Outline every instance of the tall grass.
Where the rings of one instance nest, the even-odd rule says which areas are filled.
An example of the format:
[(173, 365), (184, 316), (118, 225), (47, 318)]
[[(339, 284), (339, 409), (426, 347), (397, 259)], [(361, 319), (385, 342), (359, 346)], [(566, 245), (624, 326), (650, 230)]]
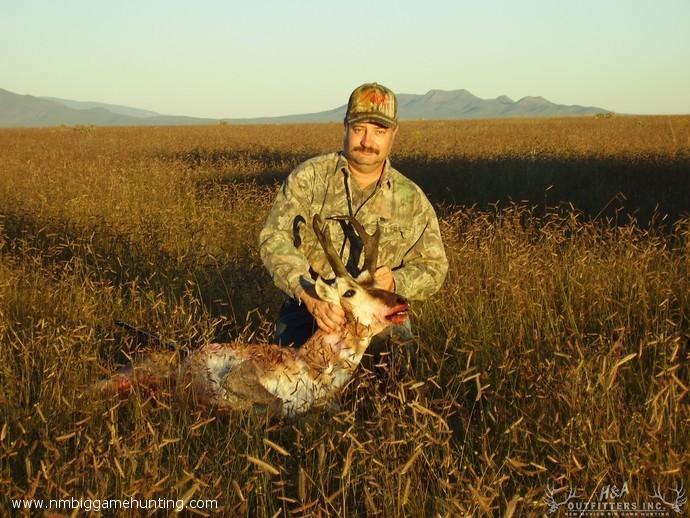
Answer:
[[(467, 177), (446, 184), (452, 194), (436, 193), (451, 268), (443, 290), (429, 301), (414, 304), (413, 326), (419, 343), (417, 367), (400, 376), (368, 360), (334, 407), (289, 422), (251, 413), (221, 416), (139, 392), (127, 401), (94, 399), (87, 388), (141, 348), (112, 324), (118, 318), (159, 333), (165, 341), (190, 349), (212, 340), (268, 340), (280, 296), (261, 267), (256, 246), (257, 235), (280, 178), (303, 158), (339, 147), (338, 126), (60, 129), (1, 131), (0, 174), (0, 506), (9, 510), (11, 498), (153, 498), (216, 499), (226, 515), (448, 516), (545, 513), (542, 498), (547, 485), (579, 487), (582, 498), (596, 498), (601, 485), (627, 482), (634, 498), (648, 498), (655, 483), (668, 488), (681, 479), (689, 486), (690, 413), (688, 409), (690, 314), (690, 220), (678, 217), (659, 226), (612, 220), (549, 203), (466, 207), (453, 205)], [(642, 159), (672, 172), (688, 158), (687, 118), (411, 124), (403, 126), (396, 159), (431, 184), (434, 168), (468, 163), (475, 175), (499, 156), (524, 164), (546, 153), (553, 168), (569, 159), (605, 158), (622, 170)], [(492, 200), (491, 183), (485, 179), (486, 201)], [(545, 197), (536, 185), (533, 198)]]

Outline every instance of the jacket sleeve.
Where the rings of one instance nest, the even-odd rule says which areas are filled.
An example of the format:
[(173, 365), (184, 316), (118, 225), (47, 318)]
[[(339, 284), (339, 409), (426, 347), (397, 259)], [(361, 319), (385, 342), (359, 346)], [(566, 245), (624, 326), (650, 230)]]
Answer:
[(425, 196), (421, 195), (421, 209), (419, 215), (414, 217), (419, 227), (417, 239), (404, 256), (401, 266), (393, 270), (396, 287), (395, 291), (408, 299), (417, 300), (426, 299), (440, 289), (447, 274), (448, 264), (440, 232), (439, 224), (433, 208)]
[(266, 221), (259, 235), (260, 256), (264, 265), (267, 269), (277, 287), (292, 297), (298, 299), (301, 292), (303, 280), (312, 283), (309, 274), (309, 264), (305, 256), (295, 245), (294, 229), (300, 215), (304, 219), (304, 223), (310, 221), (310, 210), (314, 176), (312, 167), (306, 166), (293, 171), (284, 182), (275, 199)]

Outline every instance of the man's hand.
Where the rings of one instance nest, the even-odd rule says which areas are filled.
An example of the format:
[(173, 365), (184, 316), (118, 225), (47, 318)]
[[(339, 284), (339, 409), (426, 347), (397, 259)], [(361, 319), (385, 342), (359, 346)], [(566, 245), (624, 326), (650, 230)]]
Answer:
[(318, 297), (313, 288), (307, 288), (300, 295), (300, 299), (305, 305), (310, 314), (313, 316), (319, 328), (325, 332), (330, 334), (340, 332), (345, 324), (345, 315), (343, 309), (339, 306), (323, 300)]
[(379, 288), (390, 291), (395, 291), (395, 281), (392, 270), (387, 266), (380, 266), (374, 273), (374, 285)]

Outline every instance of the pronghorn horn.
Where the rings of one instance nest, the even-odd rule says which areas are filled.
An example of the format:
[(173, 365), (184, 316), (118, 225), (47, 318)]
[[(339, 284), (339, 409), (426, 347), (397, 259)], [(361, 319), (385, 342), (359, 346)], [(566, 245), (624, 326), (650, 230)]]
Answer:
[(323, 223), (319, 215), (315, 214), (313, 218), (313, 229), (325, 253), (329, 263), (334, 272), (337, 277), (349, 277), (349, 274), (338, 254), (333, 246), (327, 227)]
[(348, 221), (354, 228), (359, 237), (362, 241), (363, 245), (364, 261), (362, 271), (368, 271), (372, 279), (373, 279), (377, 266), (379, 247), (380, 233), (380, 228), (377, 221), (376, 231), (372, 234), (368, 234), (363, 226), (358, 220), (351, 216), (338, 216), (331, 219)]

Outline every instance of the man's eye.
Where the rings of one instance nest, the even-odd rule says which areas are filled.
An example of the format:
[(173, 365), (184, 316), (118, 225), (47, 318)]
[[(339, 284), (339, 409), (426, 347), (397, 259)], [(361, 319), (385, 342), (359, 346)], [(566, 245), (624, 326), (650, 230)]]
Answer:
[(386, 134), (386, 130), (382, 130), (381, 128), (381, 130), (377, 130), (377, 135), (382, 136)]
[(350, 297), (354, 296), (356, 292), (352, 289), (350, 289), (343, 293), (343, 297), (349, 298)]

